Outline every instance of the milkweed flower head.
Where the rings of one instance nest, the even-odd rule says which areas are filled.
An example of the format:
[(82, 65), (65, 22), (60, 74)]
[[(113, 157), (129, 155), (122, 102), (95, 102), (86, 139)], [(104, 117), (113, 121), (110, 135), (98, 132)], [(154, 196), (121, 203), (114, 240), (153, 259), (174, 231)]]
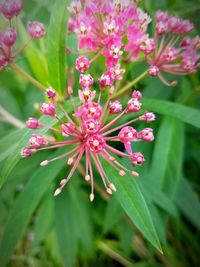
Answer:
[[(33, 154), (42, 150), (62, 148), (66, 148), (66, 152), (55, 158), (42, 161), (40, 165), (44, 167), (54, 161), (62, 158), (66, 158), (67, 164), (72, 166), (70, 171), (67, 176), (61, 180), (60, 185), (56, 190), (54, 194), (55, 196), (61, 193), (62, 189), (72, 177), (78, 165), (83, 158), (85, 159), (85, 180), (91, 182), (91, 187), (90, 200), (93, 201), (94, 197), (94, 173), (93, 166), (95, 166), (101, 177), (107, 193), (112, 195), (112, 192), (117, 190), (114, 185), (110, 181), (103, 166), (103, 161), (107, 162), (118, 172), (121, 177), (129, 173), (137, 177), (139, 174), (133, 170), (127, 168), (120, 163), (119, 157), (127, 158), (130, 162), (132, 167), (141, 165), (144, 161), (144, 157), (140, 152), (134, 151), (134, 142), (144, 141), (149, 142), (154, 140), (152, 128), (146, 128), (138, 132), (131, 124), (142, 120), (148, 122), (155, 120), (155, 115), (149, 112), (136, 116), (137, 112), (140, 111), (142, 105), (140, 101), (143, 95), (138, 91), (134, 91), (130, 100), (128, 100), (124, 108), (119, 100), (110, 100), (114, 92), (114, 86), (109, 86), (109, 96), (105, 104), (102, 103), (101, 94), (101, 84), (99, 81), (99, 93), (92, 89), (94, 80), (91, 74), (80, 74), (80, 78), (79, 83), (81, 87), (79, 91), (79, 99), (81, 103), (78, 107), (73, 98), (73, 90), (69, 85), (68, 90), (69, 96), (74, 106), (74, 112), (71, 116), (67, 111), (57, 100), (56, 93), (51, 87), (46, 89), (46, 94), (48, 98), (48, 102), (42, 103), (40, 107), (41, 113), (47, 116), (50, 116), (56, 119), (58, 123), (54, 128), (42, 124), (35, 118), (29, 118), (26, 124), (29, 129), (37, 129), (45, 127), (60, 134), (64, 140), (56, 142), (47, 140), (42, 134), (32, 134), (29, 141), (29, 145), (23, 149), (21, 153), (24, 158), (30, 157)], [(129, 114), (134, 114), (131, 120), (120, 124), (120, 120)], [(120, 150), (115, 144), (123, 144), (124, 149)]]
[[(19, 47), (16, 46), (16, 42), (18, 37), (17, 24), (17, 19), (21, 12), (23, 8), (23, 0), (4, 0), (2, 4), (0, 4), (0, 12), (8, 21), (8, 28), (5, 30), (0, 30), (0, 71), (5, 69), (8, 65), (13, 63), (20, 53), (25, 49), (28, 44), (30, 40), (26, 40), (28, 41), (23, 46)], [(46, 33), (44, 25), (40, 22), (35, 21), (33, 22), (28, 22), (27, 29), (28, 34), (31, 39), (36, 39), (44, 37)]]
[(165, 85), (170, 86), (176, 86), (176, 81), (171, 82), (171, 83), (166, 80), (162, 74), (162, 72), (167, 72), (176, 75), (184, 75), (196, 72), (199, 62), (200, 56), (198, 52), (200, 45), (200, 40), (199, 36), (192, 38), (184, 36), (194, 29), (194, 25), (188, 20), (183, 20), (176, 16), (170, 16), (167, 12), (157, 11), (156, 14), (155, 37), (154, 39), (155, 43), (155, 47), (154, 52), (146, 56), (147, 63), (150, 65), (148, 69), (148, 74), (151, 76), (158, 76)]

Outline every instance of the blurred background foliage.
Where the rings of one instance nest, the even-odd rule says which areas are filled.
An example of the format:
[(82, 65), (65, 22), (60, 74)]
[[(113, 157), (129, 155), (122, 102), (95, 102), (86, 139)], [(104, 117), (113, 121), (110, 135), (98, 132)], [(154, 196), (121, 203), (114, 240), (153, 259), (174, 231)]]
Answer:
[[(40, 117), (36, 107), (44, 100), (44, 93), (9, 68), (0, 73), (0, 106), (20, 121), (18, 126), (7, 122), (0, 116), (0, 166), (1, 174), (0, 183), (2, 187), (0, 193), (0, 266), (19, 267), (101, 266), (170, 267), (196, 267), (200, 265), (199, 255), (200, 205), (198, 197), (200, 192), (199, 184), (200, 164), (200, 137), (199, 133), (200, 121), (200, 91), (199, 74), (178, 78), (178, 85), (174, 88), (168, 88), (161, 83), (159, 79), (147, 77), (136, 86), (144, 95), (143, 103), (145, 108), (156, 113), (157, 119), (152, 126), (155, 131), (155, 142), (151, 144), (139, 145), (139, 150), (145, 154), (146, 162), (139, 170), (140, 178), (136, 181), (145, 199), (163, 250), (163, 255), (151, 245), (138, 230), (134, 223), (135, 217), (133, 212), (121, 195), (117, 193), (110, 198), (103, 192), (98, 174), (94, 175), (97, 181), (95, 201), (91, 204), (88, 199), (89, 187), (85, 182), (81, 173), (76, 172), (72, 180), (62, 194), (54, 199), (53, 192), (61, 176), (65, 175), (68, 171), (63, 161), (56, 162), (44, 169), (39, 167), (39, 163), (50, 156), (48, 152), (42, 152), (29, 159), (20, 160), (19, 150), (26, 145), (31, 132), (20, 128), (29, 116)], [(61, 95), (65, 95), (62, 85), (66, 83), (65, 64), (67, 64), (67, 79), (74, 79), (78, 89), (77, 79), (78, 74), (74, 72), (74, 65), (75, 55), (65, 55), (65, 38), (68, 46), (75, 52), (77, 43), (75, 36), (65, 37), (67, 18), (66, 6), (70, 1), (62, 0), (26, 1), (19, 25), (19, 44), (24, 43), (28, 39), (24, 25), (29, 20), (40, 20), (47, 26), (47, 37), (38, 41), (33, 41), (17, 59), (16, 63), (47, 87), (49, 83), (56, 87)], [(196, 29), (200, 29), (200, 0), (144, 0), (139, 4), (153, 17), (157, 9), (166, 10), (176, 15), (190, 19), (195, 24)], [(126, 64), (125, 79), (117, 86), (122, 86), (127, 80), (131, 81), (147, 68), (144, 62)], [(98, 58), (98, 64), (92, 64), (91, 74), (97, 79), (104, 70), (104, 62)], [(122, 178), (111, 172), (108, 165), (108, 170), (116, 183)], [(124, 178), (124, 187), (128, 187), (131, 180)], [(136, 195), (126, 196), (132, 198), (133, 203), (137, 202), (137, 191)], [(1, 16), (1, 29), (5, 23)], [(48, 123), (55, 124), (50, 118)], [(69, 102), (66, 106), (70, 109)]]

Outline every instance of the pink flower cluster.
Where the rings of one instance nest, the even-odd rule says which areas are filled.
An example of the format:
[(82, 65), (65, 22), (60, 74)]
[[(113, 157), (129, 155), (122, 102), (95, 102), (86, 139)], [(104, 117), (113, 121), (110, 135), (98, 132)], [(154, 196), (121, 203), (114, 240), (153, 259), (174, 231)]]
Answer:
[[(5, 69), (7, 65), (11, 63), (26, 46), (27, 44), (17, 50), (16, 53), (13, 53), (15, 43), (17, 39), (17, 27), (12, 26), (13, 27), (9, 26), (5, 31), (0, 30), (0, 70), (1, 70)], [(4, 0), (4, 1), (0, 6), (0, 11), (6, 19), (10, 20), (10, 26), (12, 21), (15, 17), (17, 21), (17, 16), (19, 15), (23, 8), (23, 1), (21, 0)], [(27, 30), (31, 39), (38, 38), (42, 38), (45, 34), (45, 29), (42, 23), (36, 21), (32, 23), (28, 22)], [(13, 21), (12, 25), (14, 25)]]
[[(132, 0), (115, 0), (109, 1), (101, 0), (93, 1), (95, 0), (84, 1), (74, 0), (67, 9), (73, 14), (69, 21), (69, 30), (77, 32), (79, 43), (79, 49), (85, 48), (89, 51), (97, 52), (98, 51), (106, 57), (106, 65), (109, 72), (115, 72), (115, 68), (119, 69), (119, 59), (123, 53), (122, 49), (123, 47), (135, 57), (136, 57), (140, 50), (146, 54), (150, 53), (154, 47), (154, 45), (146, 33), (147, 27), (151, 20), (149, 16), (136, 6)], [(123, 39), (128, 38), (128, 42), (126, 45)], [(106, 83), (106, 77), (103, 77), (103, 83)], [(144, 47), (144, 46), (144, 41), (149, 44)], [(119, 79), (122, 77), (119, 74)]]
[[(68, 165), (73, 165), (67, 177), (61, 180), (60, 185), (56, 190), (54, 195), (58, 195), (73, 175), (81, 159), (85, 156), (85, 179), (91, 183), (91, 187), (90, 200), (93, 201), (94, 197), (94, 179), (93, 164), (95, 165), (101, 177), (108, 194), (112, 194), (116, 189), (107, 176), (102, 164), (103, 160), (107, 162), (123, 177), (127, 172), (137, 177), (138, 173), (125, 167), (119, 162), (118, 157), (124, 157), (130, 160), (133, 167), (142, 164), (144, 160), (142, 153), (133, 151), (131, 143), (141, 141), (150, 142), (154, 140), (153, 131), (151, 128), (145, 128), (138, 132), (134, 127), (130, 125), (134, 122), (142, 120), (149, 122), (156, 120), (153, 113), (147, 112), (142, 115), (133, 118), (128, 122), (116, 125), (121, 118), (131, 113), (136, 113), (141, 109), (141, 105), (140, 101), (143, 95), (138, 91), (134, 91), (125, 108), (122, 105), (118, 100), (110, 101), (114, 91), (114, 87), (110, 86), (109, 96), (105, 104), (101, 105), (101, 90), (97, 98), (96, 91), (91, 89), (94, 82), (93, 77), (89, 74), (80, 74), (80, 79), (79, 83), (82, 88), (79, 92), (79, 98), (82, 104), (77, 108), (72, 95), (73, 91), (71, 87), (68, 88), (68, 93), (74, 106), (74, 113), (72, 117), (61, 105), (57, 100), (56, 93), (52, 88), (47, 88), (46, 93), (49, 101), (44, 103), (39, 107), (42, 114), (56, 118), (58, 122), (57, 126), (50, 129), (59, 133), (63, 136), (63, 141), (55, 142), (50, 141), (40, 134), (32, 134), (29, 141), (29, 146), (22, 149), (22, 157), (29, 157), (34, 153), (42, 150), (59, 148), (63, 147), (67, 148), (65, 153), (55, 158), (41, 162), (40, 166), (46, 166), (51, 162), (66, 157)], [(39, 122), (36, 118), (30, 118), (27, 122), (27, 127), (36, 130), (42, 127), (48, 127)], [(119, 149), (113, 144), (121, 142), (124, 146), (125, 152)], [(78, 66), (82, 61), (81, 68), (83, 68), (86, 61), (79, 58), (76, 62)], [(57, 114), (59, 109), (63, 114), (63, 118)]]
[[(199, 64), (199, 56), (198, 52), (200, 40), (198, 36), (193, 38), (187, 37), (181, 39), (181, 37), (189, 32), (193, 29), (193, 24), (187, 20), (183, 20), (176, 16), (170, 16), (167, 12), (157, 11), (156, 16), (155, 34), (153, 38), (149, 37), (147, 31), (151, 18), (143, 11), (135, 5), (133, 1), (127, 0), (114, 0), (110, 1), (90, 0), (85, 1), (77, 0), (73, 0), (68, 9), (72, 15), (69, 21), (69, 30), (77, 33), (79, 44), (79, 49), (85, 48), (89, 51), (97, 52), (103, 54), (106, 58), (107, 71), (102, 75), (101, 79), (102, 87), (112, 84), (112, 78), (110, 82), (110, 73), (115, 72), (111, 75), (116, 78), (115, 71), (118, 73), (120, 69), (120, 65), (119, 61), (122, 54), (125, 50), (129, 52), (125, 60), (136, 60), (140, 52), (145, 54), (147, 63), (149, 64), (148, 73), (151, 76), (158, 76), (165, 85), (172, 86), (176, 85), (176, 81), (170, 83), (162, 76), (162, 71), (177, 75), (184, 75), (195, 72)], [(121, 72), (117, 79), (121, 79)]]
[(149, 65), (148, 72), (150, 76), (157, 76), (161, 79), (163, 83), (169, 86), (173, 86), (176, 85), (176, 80), (171, 83), (166, 81), (161, 72), (162, 71), (170, 73), (176, 75), (184, 75), (195, 72), (198, 66), (200, 55), (198, 54), (198, 50), (200, 47), (200, 40), (199, 35), (193, 38), (187, 37), (181, 37), (186, 34), (192, 30), (194, 26), (187, 20), (182, 20), (176, 16), (171, 16), (166, 12), (157, 11), (156, 16), (155, 37), (154, 39), (156, 48), (152, 54), (147, 56), (146, 59)]

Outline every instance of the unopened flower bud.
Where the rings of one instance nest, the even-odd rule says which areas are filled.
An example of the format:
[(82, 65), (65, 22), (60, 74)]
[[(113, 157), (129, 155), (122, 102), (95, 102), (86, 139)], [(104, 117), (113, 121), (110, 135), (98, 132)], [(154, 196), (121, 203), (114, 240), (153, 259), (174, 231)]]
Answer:
[(128, 105), (127, 108), (128, 112), (138, 112), (141, 108), (142, 104), (139, 102), (137, 98), (132, 98), (128, 101)]
[(144, 128), (143, 130), (138, 133), (138, 137), (144, 141), (149, 142), (153, 141), (154, 140), (153, 129), (149, 128)]
[(148, 122), (150, 122), (154, 121), (156, 117), (155, 118), (155, 114), (150, 112), (145, 112), (147, 113), (143, 113), (145, 114), (139, 117), (140, 120), (144, 120)]
[(67, 162), (68, 165), (71, 165), (74, 161), (74, 159), (73, 158), (69, 158)]
[(148, 74), (153, 77), (158, 75), (159, 73), (159, 68), (155, 65), (151, 65), (153, 66), (150, 66), (148, 70)]
[(116, 192), (116, 186), (115, 188), (114, 184), (110, 183), (109, 186), (109, 187), (112, 191)]
[(2, 42), (7, 46), (9, 47), (14, 45), (12, 44), (16, 43), (15, 42), (17, 38), (17, 33), (15, 29), (13, 28), (8, 28), (7, 31), (2, 34)]
[(47, 166), (49, 162), (47, 161), (49, 160), (44, 160), (46, 161), (42, 161), (40, 164), (40, 166), (43, 166), (41, 167), (46, 166)]
[(132, 98), (136, 98), (139, 102), (142, 98), (142, 93), (140, 91), (136, 90), (134, 90), (132, 94)]
[(121, 112), (122, 111), (122, 107), (121, 103), (117, 100), (116, 100), (112, 102), (111, 101), (109, 106), (110, 110), (110, 114), (116, 114)]
[(4, 1), (1, 5), (1, 6), (0, 10), (5, 17), (9, 19), (10, 19), (15, 16), (18, 16), (21, 11), (23, 7), (23, 1), (21, 0), (4, 0)]
[(55, 192), (54, 191), (54, 196), (56, 196), (60, 194), (62, 190), (60, 189), (62, 188), (57, 188)]
[(63, 179), (60, 181), (60, 185), (63, 186), (67, 183), (67, 179)]
[(41, 38), (45, 36), (46, 32), (44, 25), (40, 22), (36, 21), (32, 22), (28, 22), (27, 29), (28, 32), (31, 38), (36, 39), (37, 39)]
[(36, 118), (29, 118), (27, 122), (26, 121), (26, 126), (31, 129), (36, 129), (40, 128), (41, 124), (39, 122)]
[(120, 170), (119, 173), (120, 176), (125, 176), (126, 172), (124, 170)]
[(90, 179), (90, 175), (86, 175), (85, 178), (86, 181), (89, 181)]
[(45, 103), (43, 103), (40, 108), (41, 113), (47, 115), (54, 117), (55, 115), (55, 108), (53, 103), (49, 102)]
[(31, 149), (30, 149), (26, 147), (24, 148), (23, 148), (21, 152), (21, 156), (24, 158), (30, 157), (32, 154), (32, 153)]
[(131, 153), (130, 159), (133, 166), (140, 165), (138, 166), (142, 165), (143, 161), (144, 163), (144, 157), (140, 152), (136, 152), (132, 154)]
[(94, 194), (92, 192), (90, 195), (90, 201), (93, 202), (94, 198)]
[(106, 192), (110, 195), (112, 195), (112, 190), (110, 188), (106, 188)]
[(48, 98), (50, 98), (55, 99), (56, 97), (56, 92), (50, 87), (46, 89), (46, 93)]

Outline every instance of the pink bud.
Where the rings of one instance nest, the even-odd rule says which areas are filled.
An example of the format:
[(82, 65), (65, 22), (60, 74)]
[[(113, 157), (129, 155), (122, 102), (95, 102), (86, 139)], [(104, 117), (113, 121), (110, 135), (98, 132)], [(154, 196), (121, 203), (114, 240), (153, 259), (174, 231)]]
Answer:
[(144, 120), (148, 122), (151, 122), (155, 120), (155, 114), (150, 112), (146, 112), (146, 113), (143, 114), (145, 115), (140, 116), (140, 120)]
[(159, 73), (159, 68), (155, 65), (151, 65), (148, 70), (148, 74), (151, 76), (157, 76)]
[(43, 103), (40, 108), (41, 113), (47, 115), (54, 117), (55, 115), (55, 108), (53, 103), (49, 102), (45, 103)]
[(5, 69), (5, 68), (7, 65), (8, 64), (6, 59), (4, 55), (0, 55), (0, 71), (4, 69)]
[(28, 32), (31, 38), (36, 39), (37, 39), (41, 38), (45, 36), (46, 32), (44, 25), (41, 22), (35, 21), (34, 22), (30, 23), (32, 22), (28, 22), (27, 29)]
[(142, 98), (142, 93), (140, 91), (136, 90), (134, 90), (132, 94), (132, 98), (136, 98), (139, 102)]
[(109, 105), (110, 110), (110, 114), (114, 114), (119, 113), (122, 111), (122, 105), (121, 104), (118, 100), (114, 100), (116, 101), (110, 102), (110, 107)]
[(76, 61), (76, 69), (80, 72), (84, 72), (89, 69), (90, 66), (90, 62), (88, 58), (84, 56), (81, 56), (77, 58)]
[(38, 134), (32, 134), (31, 138), (29, 139), (29, 143), (32, 148), (38, 148), (46, 144), (47, 143), (43, 136)]
[(64, 136), (69, 136), (67, 135), (73, 134), (76, 128), (74, 124), (70, 123), (66, 123), (61, 125), (62, 133)]
[(39, 121), (35, 118), (29, 118), (27, 122), (26, 123), (27, 127), (31, 129), (36, 129), (40, 128), (41, 125), (40, 125)]
[(99, 79), (99, 81), (98, 79), (101, 89), (107, 86), (111, 86), (112, 85), (114, 80), (111, 78), (111, 76), (110, 72), (106, 71), (108, 72), (106, 72), (103, 74), (102, 75)]
[(50, 87), (46, 89), (46, 93), (48, 98), (50, 98), (55, 99), (56, 97), (56, 92)]
[(89, 74), (81, 74), (80, 77), (79, 82), (81, 86), (82, 87), (84, 88), (88, 88), (92, 86), (94, 82), (94, 81), (93, 77)]
[(17, 36), (16, 30), (13, 28), (8, 28), (7, 31), (2, 34), (2, 42), (7, 46), (13, 46), (14, 42), (15, 43)]
[(128, 105), (127, 108), (128, 112), (138, 112), (141, 108), (142, 104), (139, 102), (137, 98), (132, 98), (128, 101)]
[(6, 18), (10, 19), (15, 16), (18, 16), (21, 11), (23, 7), (23, 1), (21, 0), (4, 0), (3, 4), (1, 6), (1, 10), (0, 10)]
[(144, 156), (141, 154), (143, 153), (137, 152), (133, 153), (130, 155), (131, 164), (134, 166), (139, 165), (139, 166), (142, 165), (143, 161), (144, 163)]
[(24, 148), (23, 148), (21, 152), (21, 156), (24, 158), (30, 157), (32, 154), (32, 153), (31, 149), (30, 149), (26, 147)]
[(127, 144), (125, 143), (129, 143), (133, 141), (136, 141), (138, 137), (138, 135), (136, 131), (133, 127), (127, 126), (125, 127), (123, 127), (120, 131), (118, 135), (119, 138), (121, 142)]
[(143, 130), (138, 133), (138, 137), (144, 141), (149, 142), (153, 141), (154, 140), (153, 129), (149, 128), (144, 128)]

